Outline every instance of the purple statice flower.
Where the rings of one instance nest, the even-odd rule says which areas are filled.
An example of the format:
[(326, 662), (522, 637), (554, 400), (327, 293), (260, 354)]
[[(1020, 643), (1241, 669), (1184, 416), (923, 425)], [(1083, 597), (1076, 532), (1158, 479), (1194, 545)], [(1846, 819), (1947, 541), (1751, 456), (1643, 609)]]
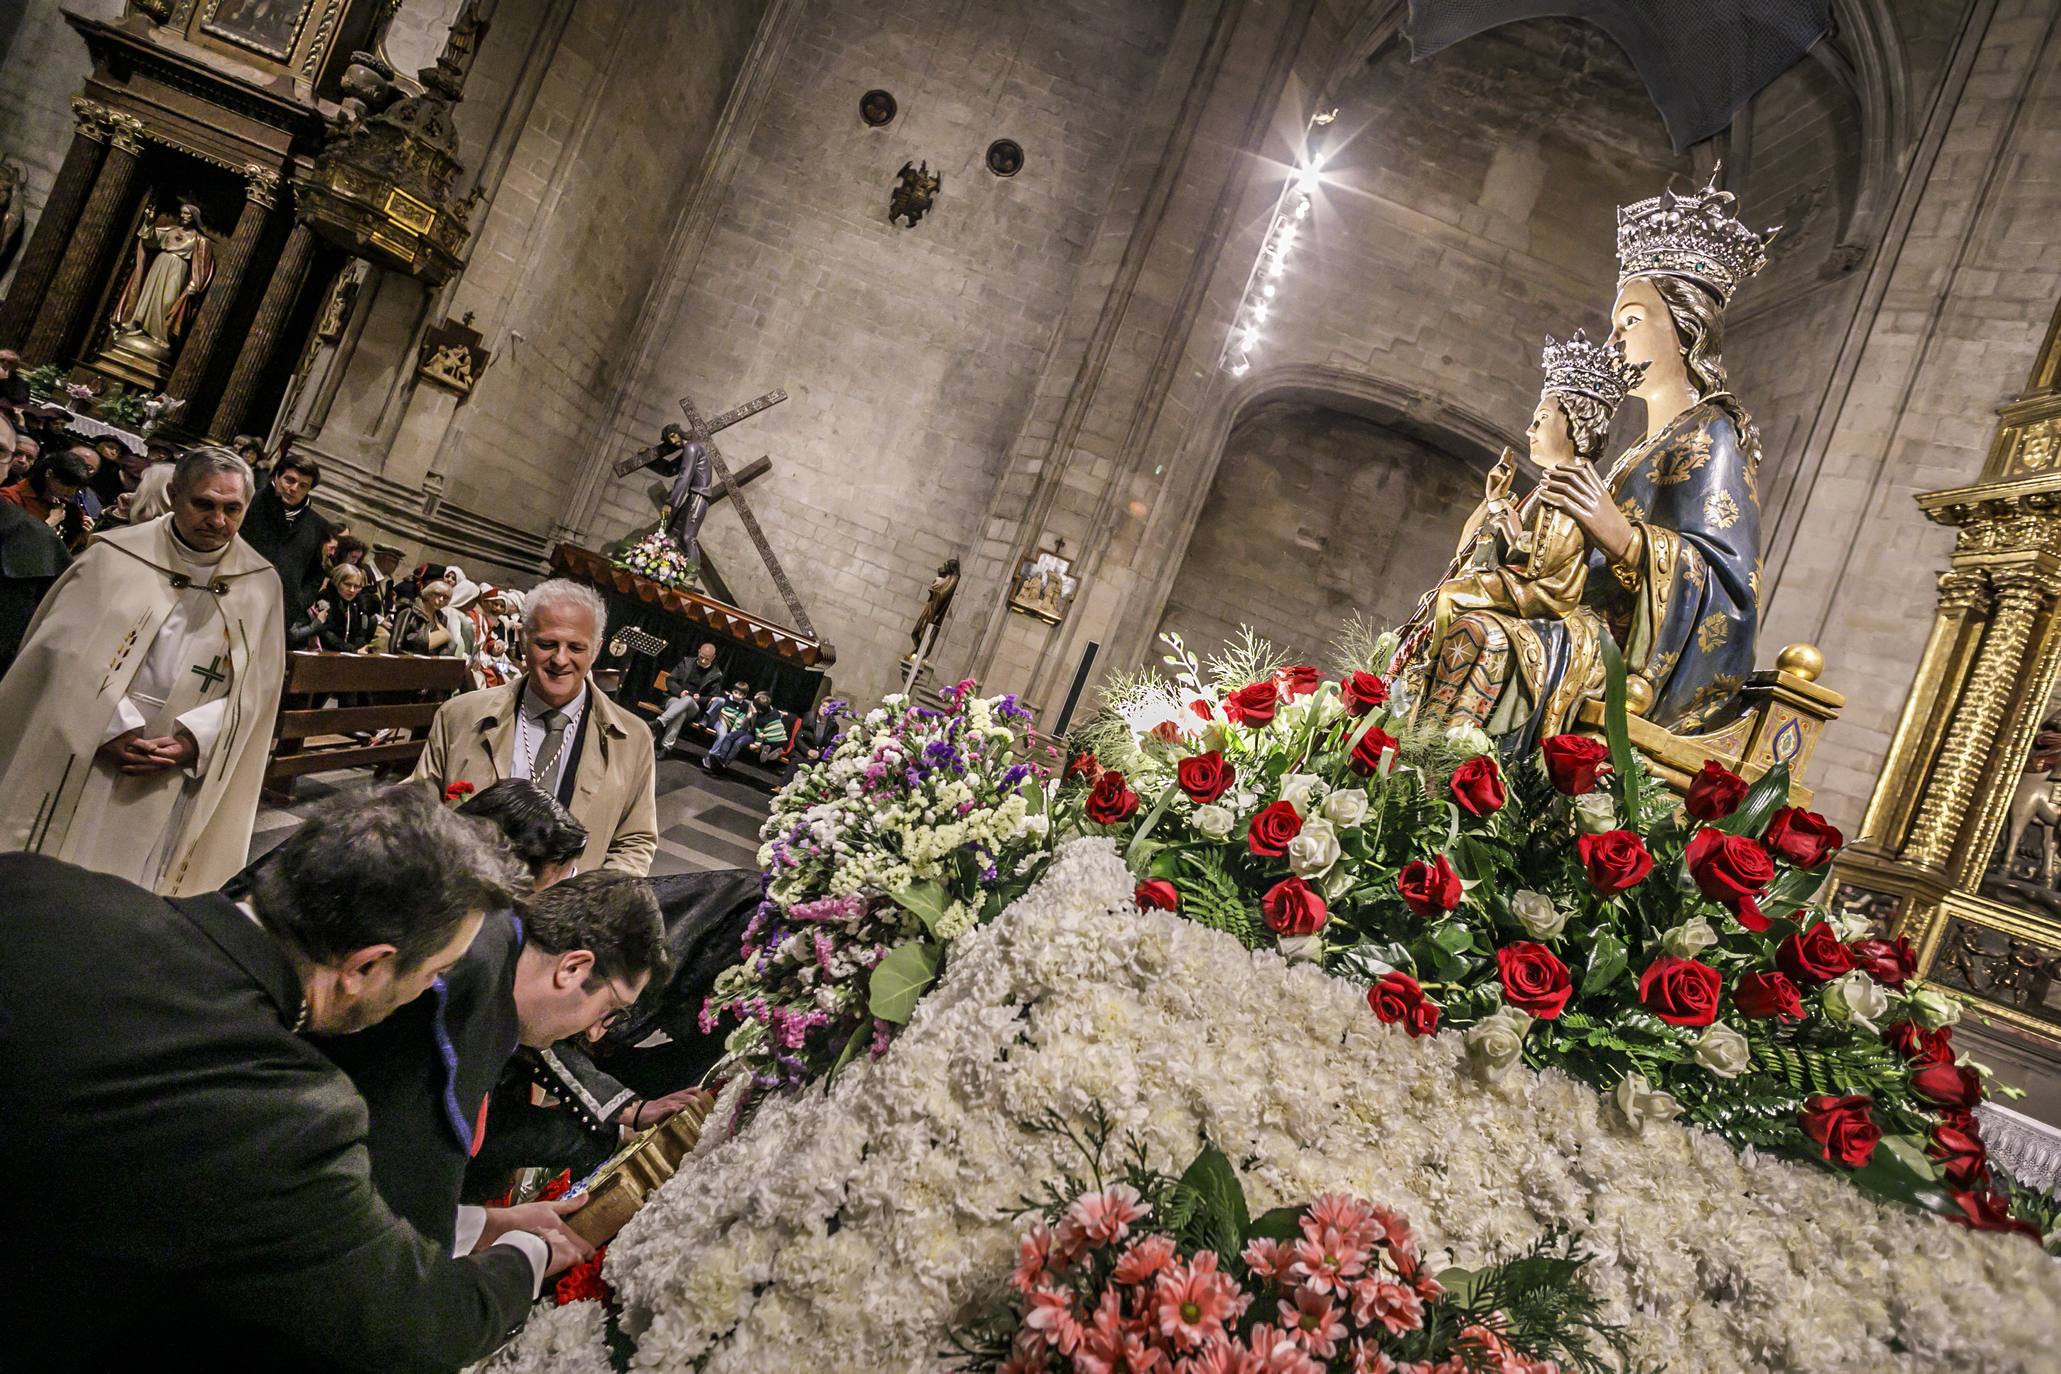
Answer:
[(866, 905), (865, 899), (855, 894), (844, 897), (827, 897), (795, 904), (787, 913), (790, 920), (815, 924), (843, 924), (864, 914)]
[(702, 1035), (708, 1035), (714, 1032), (718, 1024), (720, 1013), (714, 998), (712, 995), (705, 997), (701, 1008), (697, 1015), (697, 1026)]
[(893, 1024), (875, 1017), (871, 1043), (869, 1047), (869, 1058), (877, 1058), (885, 1053), (893, 1036)]
[(1027, 764), (1015, 763), (1005, 770), (999, 782), (999, 792), (1006, 793), (1012, 791), (1030, 775), (1031, 770)]
[(831, 961), (834, 951), (834, 947), (831, 942), (821, 931), (813, 932), (813, 942), (815, 955), (818, 966), (826, 976), (832, 975)]

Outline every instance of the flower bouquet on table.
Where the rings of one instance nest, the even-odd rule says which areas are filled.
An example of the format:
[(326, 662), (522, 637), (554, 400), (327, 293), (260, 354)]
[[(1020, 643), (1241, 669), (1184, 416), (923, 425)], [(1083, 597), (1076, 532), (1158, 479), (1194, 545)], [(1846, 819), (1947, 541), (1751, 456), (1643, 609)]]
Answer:
[(1147, 1372), (1190, 1374), (1542, 1374), (1624, 1368), (1625, 1344), (1620, 1329), (1599, 1319), (1600, 1303), (1582, 1279), (1587, 1258), (1564, 1232), (1549, 1232), (1523, 1254), (1472, 1272), (1451, 1267), (1433, 1276), (1408, 1217), (1364, 1199), (1334, 1193), (1251, 1217), (1238, 1175), (1222, 1153), (1209, 1144), (1178, 1179), (1152, 1168), (1135, 1139), (1115, 1164), (1108, 1162), (1110, 1121), (1097, 1110), (1080, 1133), (1054, 1114), (1030, 1127), (1071, 1140), (1087, 1161), (1087, 1177), (1070, 1174), (1023, 1210), (1040, 1218), (1023, 1235), (1007, 1292), (950, 1338), (960, 1369), (1006, 1374)]
[(1043, 772), (1026, 757), (1029, 714), (1010, 697), (978, 698), (969, 680), (945, 691), (943, 712), (892, 695), (844, 734), (828, 759), (803, 770), (774, 799), (758, 859), (767, 881), (767, 896), (746, 931), (741, 961), (719, 975), (700, 1015), (705, 1032), (730, 1024), (722, 1073), (743, 1069), (757, 1089), (797, 1086), (837, 1069), (863, 1051), (877, 1057), (939, 974), (951, 944), (1028, 888), (1050, 845)]
[(613, 565), (670, 588), (684, 590), (694, 587), (699, 564), (688, 559), (664, 529), (660, 528), (617, 549), (611, 559)]
[(1913, 986), (1916, 959), (1908, 941), (1832, 920), (1812, 903), (1842, 838), (1820, 815), (1788, 806), (1788, 771), (1778, 766), (1751, 783), (1711, 763), (1679, 802), (1650, 776), (1627, 738), (1622, 664), (1606, 641), (1608, 740), (1552, 736), (1530, 758), (1504, 759), (1478, 730), (1431, 736), (1406, 724), (1375, 669), (1386, 645), (1364, 637), (1339, 677), (1284, 662), (1251, 636), (1208, 675), (1174, 638), (1173, 675), (1117, 683), (1055, 807), (1078, 830), (1115, 836), (1138, 883), (1138, 904), (1166, 909), (1366, 984), (1371, 1013), (1413, 1035), (1460, 1034), (1474, 1073), (1496, 1082), (1516, 1064), (1558, 1067), (1612, 1096), (1629, 1128), (1681, 1116), (1745, 1148), (1819, 1160), (1872, 1191), (1984, 1228), (2022, 1229), (1986, 1159), (1972, 1108), (1985, 1096), (1985, 1070), (1958, 1055), (1951, 1040), (1959, 1004), (1934, 988)]

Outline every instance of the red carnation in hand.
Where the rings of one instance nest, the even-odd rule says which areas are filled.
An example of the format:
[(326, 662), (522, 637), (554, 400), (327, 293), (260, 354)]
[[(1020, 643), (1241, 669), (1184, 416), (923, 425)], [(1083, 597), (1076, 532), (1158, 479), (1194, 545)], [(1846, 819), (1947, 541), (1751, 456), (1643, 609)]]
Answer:
[(1916, 972), (1916, 955), (1908, 937), (1899, 935), (1894, 940), (1868, 939), (1855, 942), (1847, 946), (1855, 966), (1865, 971), (1876, 981), (1892, 988), (1901, 989)]
[(1316, 933), (1328, 919), (1327, 905), (1320, 893), (1298, 877), (1290, 877), (1278, 883), (1265, 894), (1262, 901), (1264, 919), (1269, 929), (1282, 936), (1306, 936)]
[(1444, 855), (1439, 854), (1430, 862), (1414, 861), (1404, 866), (1398, 875), (1397, 883), (1399, 892), (1412, 911), (1421, 918), (1429, 919), (1446, 914), (1457, 908), (1463, 894), (1463, 885)]
[(1944, 1063), (1953, 1064), (1955, 1057), (1951, 1042), (1951, 1029), (1946, 1027), (1928, 1030), (1911, 1021), (1903, 1021), (1890, 1026), (1883, 1032), (1883, 1040), (1905, 1059), (1923, 1065)]
[(1403, 1023), (1410, 1036), (1419, 1037), (1435, 1033), (1441, 1009), (1426, 998), (1417, 980), (1398, 970), (1391, 970), (1368, 990), (1368, 1003), (1378, 1019), (1386, 1024)]
[(1786, 806), (1776, 812), (1764, 836), (1767, 848), (1800, 868), (1813, 869), (1825, 864), (1843, 844), (1841, 832), (1817, 813)]
[(1182, 791), (1198, 805), (1216, 802), (1230, 787), (1236, 779), (1236, 769), (1225, 760), (1220, 750), (1181, 759), (1176, 770), (1178, 784)]
[(1302, 818), (1291, 803), (1280, 799), (1255, 814), (1249, 826), (1248, 847), (1253, 855), (1263, 858), (1281, 857), (1302, 827)]
[(1752, 1019), (1780, 1018), (1790, 1021), (1802, 1021), (1806, 1016), (1796, 984), (1780, 972), (1761, 971), (1743, 975), (1734, 989), (1733, 1000), (1735, 1007), (1744, 1015)]
[(1820, 922), (1805, 931), (1790, 935), (1778, 947), (1775, 958), (1778, 967), (1799, 984), (1815, 986), (1828, 982), (1853, 968), (1851, 956), (1828, 923)]
[(562, 1307), (577, 1301), (608, 1301), (612, 1291), (600, 1276), (607, 1246), (596, 1249), (590, 1259), (571, 1266), (558, 1277), (553, 1288), (554, 1306)]
[(1152, 879), (1139, 884), (1135, 891), (1134, 898), (1137, 905), (1141, 910), (1163, 910), (1172, 911), (1177, 908), (1179, 899), (1178, 890), (1172, 882), (1161, 879)]
[(449, 784), (444, 788), (443, 799), (446, 804), (456, 804), (473, 795), (476, 791), (475, 786), (468, 781), (460, 779)]
[(1934, 1127), (1927, 1154), (1942, 1165), (1942, 1171), (1948, 1183), (1956, 1190), (1970, 1190), (1987, 1185), (1988, 1177), (1985, 1148), (1978, 1136), (1952, 1125), (1941, 1124)]
[(1111, 769), (1105, 771), (1098, 777), (1085, 805), (1085, 813), (1090, 820), (1105, 826), (1121, 823), (1135, 814), (1139, 806), (1139, 797), (1128, 785), (1125, 776), (1119, 771)]
[(1805, 1135), (1820, 1145), (1823, 1158), (1849, 1168), (1859, 1168), (1867, 1165), (1883, 1133), (1871, 1116), (1872, 1099), (1865, 1095), (1843, 1096), (1818, 1095), (1808, 1098), (1801, 1113), (1800, 1123)]
[(1685, 802), (1685, 808), (1689, 815), (1700, 821), (1713, 822), (1731, 815), (1737, 808), (1749, 788), (1744, 778), (1724, 768), (1714, 760), (1707, 760), (1701, 771), (1690, 783)]
[(1477, 755), (1460, 765), (1451, 776), (1450, 789), (1454, 799), (1463, 811), (1477, 818), (1489, 816), (1503, 807), (1506, 800), (1506, 791), (1495, 760), (1490, 755)]
[(1279, 693), (1276, 685), (1271, 679), (1242, 686), (1224, 699), (1225, 714), (1233, 723), (1254, 727), (1265, 726), (1274, 720), (1279, 705)]
[(1774, 877), (1774, 864), (1760, 844), (1743, 836), (1729, 835), (1707, 826), (1699, 830), (1687, 846), (1684, 857), (1691, 875), (1704, 896), (1728, 908), (1748, 931), (1766, 930), (1770, 923), (1756, 903)]
[(2040, 1237), (2037, 1227), (2010, 1215), (2008, 1199), (1995, 1191), (1979, 1192), (1952, 1192), (1949, 1197), (1960, 1210), (1960, 1215), (1947, 1218), (1974, 1229), (2017, 1233), (2029, 1236), (2037, 1241)]
[(1385, 704), (1389, 696), (1389, 687), (1386, 680), (1372, 672), (1356, 671), (1343, 678), (1341, 684), (1341, 698), (1349, 714), (1354, 717), (1363, 716)]
[(1367, 728), (1352, 748), (1348, 761), (1353, 773), (1363, 777), (1373, 776), (1380, 771), (1383, 754), (1398, 750), (1398, 743), (1393, 737), (1378, 727)]
[(1321, 674), (1316, 667), (1304, 664), (1287, 666), (1277, 670), (1276, 678), (1285, 694), (1291, 698), (1314, 693), (1321, 681)]
[(1952, 1110), (1970, 1110), (1983, 1099), (1983, 1088), (1979, 1071), (1951, 1063), (1935, 1063), (1916, 1068), (1911, 1077), (1911, 1087), (1919, 1097), (1938, 1106)]
[(1697, 1027), (1710, 1025), (1717, 1016), (1723, 989), (1722, 977), (1716, 970), (1697, 961), (1662, 954), (1642, 975), (1639, 982), (1639, 995), (1642, 1006), (1664, 1021), (1678, 1026)]
[(1583, 834), (1577, 840), (1577, 852), (1592, 888), (1600, 894), (1608, 896), (1627, 890), (1645, 879), (1652, 870), (1652, 859), (1637, 834), (1623, 830), (1614, 830), (1597, 834)]
[(1506, 1003), (1541, 1019), (1554, 1019), (1560, 1015), (1573, 991), (1567, 968), (1545, 945), (1530, 941), (1518, 941), (1497, 950), (1498, 971)]
[(1608, 750), (1602, 742), (1585, 736), (1562, 734), (1545, 739), (1540, 746), (1548, 776), (1554, 787), (1563, 794), (1573, 796), (1586, 794), (1595, 788), (1599, 774), (1607, 764)]

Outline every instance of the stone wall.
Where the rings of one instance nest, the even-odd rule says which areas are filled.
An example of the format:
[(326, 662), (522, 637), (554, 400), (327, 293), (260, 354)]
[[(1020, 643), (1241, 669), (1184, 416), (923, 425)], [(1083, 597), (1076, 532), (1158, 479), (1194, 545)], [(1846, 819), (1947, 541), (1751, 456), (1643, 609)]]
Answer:
[[(26, 216), (21, 241), (26, 242), (72, 139), (73, 121), (69, 103), (91, 70), (85, 45), (63, 20), (63, 8), (90, 18), (115, 19), (123, 13), (123, 0), (119, 0), (9, 0), (0, 6), (0, 155), (23, 169), (26, 184), (17, 191)], [(0, 276), (0, 296), (12, 281), (12, 264)]]
[(1441, 577), (1454, 550), (1460, 518), (1481, 498), (1477, 454), (1463, 460), (1378, 422), (1303, 402), (1262, 406), (1234, 428), (1164, 613), (1161, 629), (1176, 631), (1203, 657), (1247, 625), (1298, 661), (1330, 665), (1332, 643), (1345, 622), (1357, 613), (1387, 627), (1406, 620), (1422, 591)]

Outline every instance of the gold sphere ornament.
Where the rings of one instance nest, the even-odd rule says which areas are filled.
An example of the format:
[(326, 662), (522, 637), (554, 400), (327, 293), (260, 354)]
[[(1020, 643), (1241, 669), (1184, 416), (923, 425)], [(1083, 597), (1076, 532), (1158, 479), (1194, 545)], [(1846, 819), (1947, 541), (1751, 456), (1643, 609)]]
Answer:
[(1653, 707), (1655, 696), (1651, 683), (1641, 676), (1631, 675), (1626, 679), (1626, 706), (1629, 714), (1642, 717)]
[(1807, 642), (1788, 645), (1780, 653), (1776, 662), (1777, 668), (1806, 681), (1816, 682), (1824, 668), (1824, 655), (1816, 645)]

